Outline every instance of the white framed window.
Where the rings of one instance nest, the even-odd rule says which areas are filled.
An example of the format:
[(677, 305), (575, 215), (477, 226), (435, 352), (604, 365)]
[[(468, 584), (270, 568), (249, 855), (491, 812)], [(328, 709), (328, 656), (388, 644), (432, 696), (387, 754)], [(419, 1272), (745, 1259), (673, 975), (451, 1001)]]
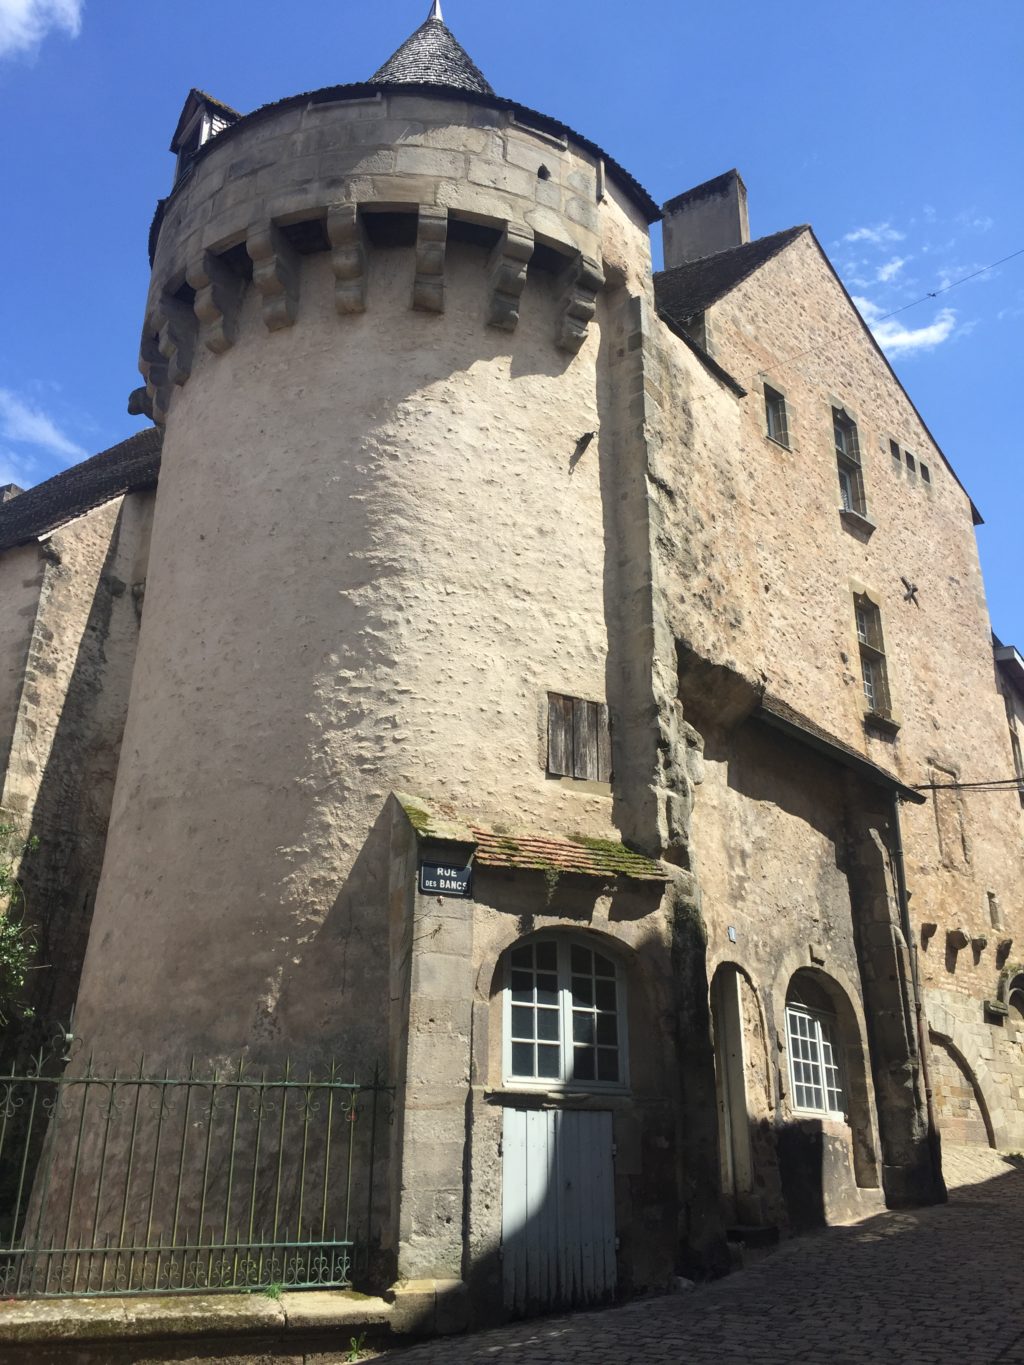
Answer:
[(857, 425), (844, 410), (832, 408), (837, 469), (841, 499), (841, 510), (867, 516), (867, 506), (864, 485)]
[(625, 1011), (625, 985), (617, 963), (588, 944), (566, 936), (548, 936), (514, 947), (507, 953), (503, 999), (503, 1070), (505, 1083), (549, 1089), (599, 1090), (624, 1089), (627, 1083)]
[(834, 1017), (792, 999), (786, 1006), (786, 1027), (791, 1089), (794, 1108), (800, 1112), (845, 1118), (846, 1103), (840, 1066)]
[(868, 710), (871, 714), (885, 718), (890, 716), (891, 710), (885, 653), (880, 610), (865, 596), (858, 594), (854, 596), (854, 608), (864, 694)]

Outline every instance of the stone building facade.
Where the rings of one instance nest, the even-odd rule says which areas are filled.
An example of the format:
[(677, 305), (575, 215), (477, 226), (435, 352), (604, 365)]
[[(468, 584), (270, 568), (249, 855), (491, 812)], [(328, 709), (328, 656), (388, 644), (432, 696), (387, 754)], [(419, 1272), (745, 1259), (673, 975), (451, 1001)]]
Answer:
[[(385, 1060), (396, 1098), (371, 1225), (376, 1280), (442, 1324), (667, 1285), (672, 1275), (726, 1267), (726, 1240), (790, 1231), (884, 1206), (942, 1198), (941, 1139), (1024, 1146), (1024, 811), (1011, 785), (1024, 708), (1019, 655), (992, 644), (968, 495), (865, 327), (808, 226), (750, 242), (744, 185), (733, 171), (658, 208), (627, 171), (569, 127), (495, 95), (433, 6), (429, 19), (369, 82), (288, 98), (243, 117), (194, 90), (176, 130), (177, 178), (154, 223), (135, 410), (155, 426), (0, 508), (3, 806), (43, 842), (23, 874), (51, 956), (43, 1004), (112, 1063), (298, 1059), (303, 1066), (336, 1054), (359, 1073)], [(653, 274), (648, 227), (664, 216), (666, 270)]]

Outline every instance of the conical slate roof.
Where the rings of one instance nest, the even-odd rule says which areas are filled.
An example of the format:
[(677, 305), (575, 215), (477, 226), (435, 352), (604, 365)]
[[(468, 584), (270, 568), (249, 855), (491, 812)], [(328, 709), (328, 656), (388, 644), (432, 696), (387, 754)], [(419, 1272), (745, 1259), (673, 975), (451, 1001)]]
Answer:
[(492, 96), (495, 91), (444, 23), (439, 0), (434, 0), (428, 18), (371, 78), (373, 84), (415, 84), (465, 90)]

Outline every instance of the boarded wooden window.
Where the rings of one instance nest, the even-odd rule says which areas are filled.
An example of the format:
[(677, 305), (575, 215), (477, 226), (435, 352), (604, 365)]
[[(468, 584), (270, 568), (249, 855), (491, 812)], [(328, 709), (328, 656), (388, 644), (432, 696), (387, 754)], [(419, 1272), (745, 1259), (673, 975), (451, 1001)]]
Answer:
[(557, 694), (548, 693), (548, 756), (547, 769), (549, 774), (585, 780), (608, 782), (611, 776), (611, 752), (608, 710), (604, 704)]

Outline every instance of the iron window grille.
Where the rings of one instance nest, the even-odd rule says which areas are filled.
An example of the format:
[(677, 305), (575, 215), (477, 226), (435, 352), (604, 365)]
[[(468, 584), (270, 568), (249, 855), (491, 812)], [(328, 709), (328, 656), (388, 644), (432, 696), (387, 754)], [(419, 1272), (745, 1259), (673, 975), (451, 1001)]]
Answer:
[(575, 940), (549, 937), (514, 948), (508, 953), (503, 1005), (504, 1083), (553, 1089), (592, 1090), (623, 1089), (627, 1083), (625, 1031), (625, 990), (618, 965), (610, 958)]
[(842, 510), (862, 516), (867, 516), (867, 505), (864, 487), (859, 441), (856, 423), (842, 410), (833, 408), (834, 437)]
[(788, 449), (790, 445), (786, 399), (781, 393), (765, 385), (764, 391), (765, 407), (766, 433), (769, 438)]

